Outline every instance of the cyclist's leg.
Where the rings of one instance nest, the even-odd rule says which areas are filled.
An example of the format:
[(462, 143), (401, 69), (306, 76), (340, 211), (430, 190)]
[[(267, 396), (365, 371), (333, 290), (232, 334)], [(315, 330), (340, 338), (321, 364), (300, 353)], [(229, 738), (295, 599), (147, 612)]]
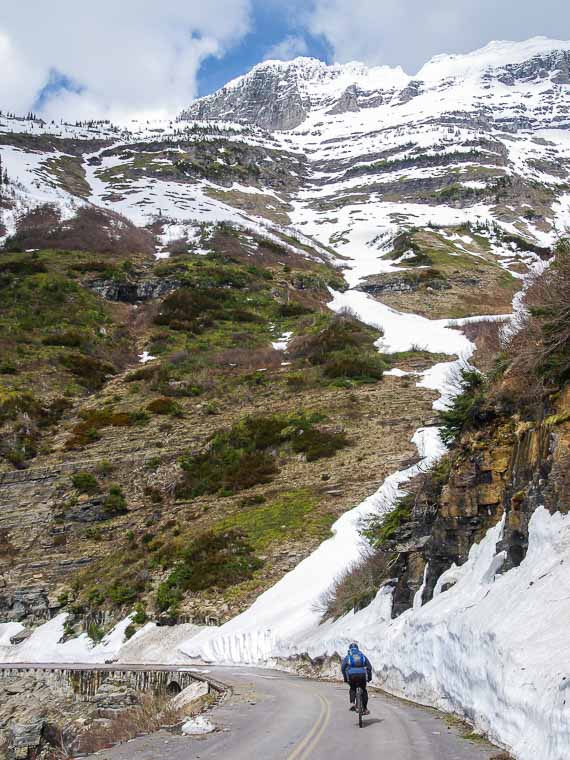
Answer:
[(353, 678), (349, 677), (349, 697), (351, 705), (354, 705), (356, 697), (356, 686), (355, 682)]
[(367, 680), (365, 675), (363, 675), (358, 677), (358, 683), (357, 685), (361, 687), (362, 691), (362, 707), (366, 711), (368, 703)]

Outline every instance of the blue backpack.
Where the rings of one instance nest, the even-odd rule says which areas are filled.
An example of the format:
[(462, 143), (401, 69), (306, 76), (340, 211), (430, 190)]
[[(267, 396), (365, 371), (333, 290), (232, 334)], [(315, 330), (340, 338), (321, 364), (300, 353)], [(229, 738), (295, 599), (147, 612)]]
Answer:
[(366, 661), (364, 655), (360, 652), (355, 652), (348, 655), (348, 670), (349, 674), (353, 675), (360, 674), (366, 674)]

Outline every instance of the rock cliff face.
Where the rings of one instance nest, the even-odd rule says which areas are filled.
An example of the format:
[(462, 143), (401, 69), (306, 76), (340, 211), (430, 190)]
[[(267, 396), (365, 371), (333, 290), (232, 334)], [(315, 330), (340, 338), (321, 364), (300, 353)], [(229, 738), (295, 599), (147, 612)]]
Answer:
[(269, 130), (286, 130), (295, 128), (304, 121), (307, 115), (306, 107), (299, 89), (298, 80), (299, 71), (296, 67), (286, 64), (280, 65), (255, 67), (245, 80), (234, 83), (222, 89), (218, 95), (199, 100), (181, 115), (183, 119), (221, 120), (241, 122), (253, 124)]
[(420, 498), (412, 520), (401, 527), (392, 541), (393, 548), (400, 553), (399, 566), (401, 574), (395, 590), (393, 612), (396, 616), (411, 606), (414, 595), (423, 584), (423, 604), (431, 599), (438, 579), (453, 563), (461, 565), (466, 561), (470, 548), (481, 541), (489, 529), (505, 516), (505, 532), (499, 549), (507, 554), (501, 573), (519, 565), (527, 553), (530, 519), (537, 506), (543, 505), (552, 512), (570, 513), (570, 389), (567, 388), (551, 410), (539, 422), (531, 423), (508, 419), (465, 436), (452, 456), (450, 472), (446, 483), (435, 499)]

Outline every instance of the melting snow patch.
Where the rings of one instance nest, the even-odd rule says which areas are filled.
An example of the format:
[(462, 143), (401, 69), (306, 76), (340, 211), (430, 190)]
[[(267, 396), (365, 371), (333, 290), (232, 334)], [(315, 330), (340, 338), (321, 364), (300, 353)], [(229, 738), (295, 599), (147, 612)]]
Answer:
[(280, 351), (286, 351), (290, 340), (293, 333), (291, 332), (284, 332), (277, 341), (272, 342), (272, 346), (275, 350)]
[(156, 357), (151, 355), (150, 354), (149, 352), (145, 350), (142, 354), (139, 355), (139, 359), (140, 363), (144, 364), (155, 359), (156, 359)]
[(0, 624), (0, 646), (9, 646), (11, 637), (14, 636), (24, 630), (24, 626), (22, 624), (14, 622)]
[(182, 727), (182, 733), (189, 735), (197, 735), (210, 733), (215, 730), (215, 726), (207, 719), (202, 716), (197, 716), (186, 721)]

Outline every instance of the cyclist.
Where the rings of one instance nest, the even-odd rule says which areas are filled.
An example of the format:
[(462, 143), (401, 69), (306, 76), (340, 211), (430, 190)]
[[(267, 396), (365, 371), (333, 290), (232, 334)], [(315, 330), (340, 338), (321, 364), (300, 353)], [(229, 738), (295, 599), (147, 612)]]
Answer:
[(356, 688), (359, 686), (363, 689), (363, 706), (365, 715), (369, 714), (367, 707), (368, 701), (367, 682), (370, 682), (372, 677), (372, 667), (370, 662), (366, 656), (360, 651), (357, 643), (351, 643), (349, 647), (347, 655), (342, 662), (341, 669), (344, 680), (350, 687), (349, 693), (351, 706), (350, 710), (355, 711)]

